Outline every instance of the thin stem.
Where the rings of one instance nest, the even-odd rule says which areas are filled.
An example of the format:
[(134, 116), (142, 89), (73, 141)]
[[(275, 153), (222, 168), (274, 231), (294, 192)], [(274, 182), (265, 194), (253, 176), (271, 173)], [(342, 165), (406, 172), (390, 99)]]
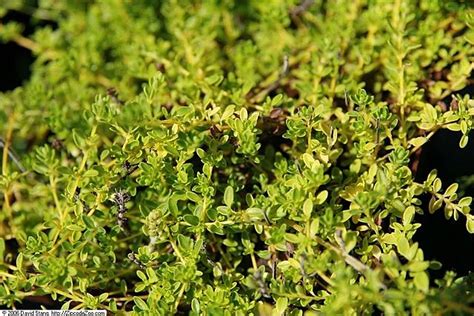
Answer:
[(308, 122), (307, 131), (307, 152), (309, 152), (310, 153), (312, 149), (311, 150), (312, 133), (312, 126), (311, 122)]
[[(75, 302), (85, 304), (84, 302), (86, 301), (85, 296), (76, 292), (68, 293), (60, 289), (54, 288), (47, 286), (49, 287), (45, 287), (46, 290), (50, 291), (50, 293), (55, 293), (57, 294), (68, 298)], [(108, 306), (102, 304), (98, 304), (97, 307), (104, 309), (109, 310)]]
[[(427, 136), (425, 136), (428, 142), (428, 140), (441, 128), (439, 127), (436, 128), (430, 132)], [(414, 153), (423, 146), (426, 142), (424, 143), (416, 146), (411, 149), (410, 154), (412, 154)]]
[[(14, 121), (14, 114), (11, 114), (8, 120), (6, 133), (6, 137), (3, 148), (2, 163), (2, 175), (7, 177), (8, 171), (7, 169), (8, 167), (9, 147), (11, 143)], [(4, 191), (4, 206), (11, 228), (12, 233), (15, 234), (16, 230), (13, 220), (13, 216), (11, 207), (10, 202), (10, 198), (9, 185)]]
[(447, 308), (446, 312), (450, 310), (456, 310), (465, 312), (472, 315), (474, 314), (474, 308), (468, 306), (454, 301), (443, 299), (442, 298), (442, 303), (447, 306)]
[(169, 238), (170, 243), (173, 249), (173, 250), (178, 258), (179, 258), (182, 263), (185, 263), (184, 257), (183, 257), (178, 248), (172, 237), (171, 233), (168, 227), (166, 227)]
[(185, 289), (187, 285), (185, 282), (181, 287), (180, 292), (179, 290), (178, 296), (176, 300), (174, 308), (175, 312), (177, 312), (179, 305), (181, 301), (183, 295), (185, 291)]
[[(74, 196), (80, 180), (80, 175), (84, 169), (88, 160), (89, 152), (89, 150), (86, 150), (82, 159), (81, 164), (77, 173), (76, 179), (72, 188), (71, 189), (70, 193), (70, 197), (72, 200)], [(94, 136), (96, 132), (97, 128), (97, 125), (94, 125), (92, 128), (90, 135), (90, 137)]]
[(232, 268), (231, 260), (228, 258), (228, 254), (222, 250), (222, 248), (219, 242), (217, 241), (215, 237), (213, 237), (213, 238), (216, 243), (217, 248), (222, 257), (223, 258), (226, 265), (229, 269), (233, 269)]
[(17, 278), (17, 276), (6, 272), (0, 271), (0, 276), (6, 277), (9, 278), (15, 278), (13, 279)]
[[(18, 168), (22, 173), (26, 172), (26, 170), (20, 162), (18, 157), (14, 152), (13, 150), (8, 147), (7, 153), (11, 160)], [(0, 140), (0, 148), (5, 148), (5, 142), (1, 137)]]
[[(16, 44), (29, 50), (35, 53), (39, 53), (41, 50), (40, 45), (36, 42), (28, 38), (23, 36), (17, 33), (15, 37), (10, 40), (16, 43)], [(55, 58), (58, 54), (54, 51), (49, 50), (42, 52), (42, 55), (50, 59), (51, 59)], [(4, 26), (0, 23), (0, 32)]]
[(97, 286), (101, 283), (104, 283), (109, 282), (115, 279), (120, 277), (131, 273), (135, 273), (136, 270), (134, 269), (128, 269), (130, 270), (126, 270), (120, 273), (118, 273), (112, 277), (102, 280), (97, 281), (89, 285), (92, 288)]
[(50, 175), (49, 179), (50, 181), (50, 185), (52, 193), (56, 208), (57, 211), (60, 219), (60, 224), (61, 228), (64, 224), (64, 222), (66, 215), (62, 210), (58, 197), (57, 193), (56, 180), (53, 176), (54, 175)]
[[(323, 272), (317, 271), (316, 274), (324, 280), (329, 286), (333, 286), (333, 284), (330, 278), (325, 274)], [(329, 289), (325, 289), (329, 292), (331, 291)]]
[(253, 252), (249, 255), (251, 256), (252, 265), (254, 270), (257, 270), (258, 268), (255, 256)]
[(134, 299), (132, 298), (138, 298), (147, 299), (149, 295), (147, 293), (146, 295), (134, 296), (120, 297), (116, 298), (112, 297), (110, 298), (113, 299), (116, 301), (130, 301)]
[(319, 301), (327, 299), (324, 297), (311, 296), (300, 294), (296, 294), (290, 293), (292, 294), (284, 293), (274, 293), (279, 295), (278, 296), (286, 297), (290, 299), (298, 299), (311, 300), (315, 300)]

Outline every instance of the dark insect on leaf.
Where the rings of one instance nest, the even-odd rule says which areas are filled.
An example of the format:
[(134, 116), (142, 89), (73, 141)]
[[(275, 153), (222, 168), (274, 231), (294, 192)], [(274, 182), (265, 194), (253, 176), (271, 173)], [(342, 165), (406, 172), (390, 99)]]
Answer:
[(222, 135), (222, 131), (220, 129), (217, 125), (212, 125), (209, 130), (211, 134), (212, 137), (217, 138), (221, 136)]
[(277, 121), (284, 120), (286, 117), (284, 110), (280, 108), (275, 108), (271, 110), (269, 117), (274, 120)]
[(130, 201), (130, 194), (124, 191), (119, 191), (115, 193), (114, 198), (114, 202), (119, 208), (119, 210), (126, 211), (127, 209), (125, 205), (126, 202)]
[(231, 144), (235, 147), (238, 147), (239, 146), (239, 142), (237, 138), (235, 137), (230, 137), (229, 142)]
[(111, 99), (111, 100), (117, 104), (123, 105), (124, 103), (123, 101), (119, 99), (118, 93), (116, 89), (112, 87), (107, 89), (107, 94)]
[(79, 201), (80, 199), (80, 195), (81, 189), (80, 187), (76, 187), (74, 195), (74, 199), (75, 201)]
[(130, 201), (130, 194), (124, 191), (120, 191), (115, 193), (113, 201), (117, 206), (118, 207), (117, 220), (118, 225), (123, 229), (128, 220), (125, 216), (125, 212), (128, 210), (125, 204), (129, 201)]
[(450, 109), (454, 111), (457, 111), (459, 107), (458, 105), (458, 101), (457, 100), (453, 98), (453, 99), (450, 104)]
[(146, 267), (143, 263), (139, 261), (135, 253), (133, 251), (127, 255), (128, 259), (134, 263), (141, 269), (146, 269)]
[(127, 172), (128, 173), (132, 166), (129, 161), (125, 161), (122, 166)]
[(58, 151), (62, 149), (63, 148), (64, 148), (63, 142), (60, 139), (56, 138), (52, 140), (51, 145), (54, 149)]
[(164, 64), (162, 63), (155, 63), (155, 67), (159, 72), (164, 73), (166, 72), (166, 68)]
[(79, 187), (77, 187), (74, 194), (73, 198), (75, 203), (80, 202), (82, 204), (84, 211), (88, 212), (90, 209), (86, 203), (85, 202), (85, 201), (80, 198), (81, 188)]

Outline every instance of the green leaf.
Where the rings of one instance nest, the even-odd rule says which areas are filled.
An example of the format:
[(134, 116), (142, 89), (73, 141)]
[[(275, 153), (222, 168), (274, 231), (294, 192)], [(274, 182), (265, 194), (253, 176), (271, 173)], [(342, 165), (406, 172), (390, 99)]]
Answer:
[(193, 242), (191, 238), (182, 234), (177, 235), (178, 245), (184, 252), (188, 252), (191, 251), (193, 246)]
[(310, 228), (310, 232), (311, 236), (316, 236), (319, 231), (319, 225), (320, 223), (319, 218), (314, 218), (311, 222)]
[(427, 273), (425, 272), (416, 272), (414, 276), (414, 283), (416, 287), (420, 290), (424, 292), (428, 292), (429, 286), (429, 278)]
[(79, 232), (81, 232), (85, 229), (81, 226), (76, 224), (71, 224), (66, 227), (69, 230)]
[(466, 219), (466, 228), (469, 233), (474, 234), (474, 216), (468, 216)]
[(440, 199), (441, 200), (437, 200), (434, 196), (430, 199), (429, 206), (429, 213), (432, 214), (442, 206), (443, 201)]
[(250, 221), (257, 221), (257, 222), (264, 219), (265, 217), (264, 212), (262, 209), (258, 208), (255, 208), (251, 207), (253, 208), (248, 208), (246, 211), (247, 216), (248, 216)]
[(95, 221), (85, 214), (83, 214), (81, 218), (82, 218), (83, 221), (87, 228), (91, 229), (95, 228)]
[(109, 306), (108, 304), (109, 309), (113, 312), (117, 312), (117, 304), (115, 300), (113, 299), (112, 298), (109, 302)]
[(284, 297), (281, 297), (277, 299), (276, 304), (276, 313), (279, 315), (284, 315), (285, 312), (288, 306), (288, 298)]
[(398, 238), (397, 246), (399, 253), (409, 260), (411, 259), (410, 254), (410, 246), (408, 240), (405, 236), (400, 236), (399, 240)]
[(229, 118), (234, 113), (235, 109), (235, 105), (230, 105), (226, 107), (222, 115), (221, 116), (221, 120), (223, 121)]
[(452, 131), (460, 131), (461, 127), (460, 129), (460, 124), (458, 123), (451, 123), (447, 125), (446, 124), (446, 128)]
[(405, 226), (409, 224), (410, 224), (413, 219), (415, 212), (415, 207), (413, 206), (409, 206), (405, 211), (403, 215), (403, 223)]
[(408, 269), (412, 272), (418, 272), (425, 271), (430, 265), (431, 264), (427, 261), (420, 261), (416, 262), (412, 262), (408, 264)]
[(248, 120), (248, 112), (246, 108), (242, 107), (239, 112), (239, 115), (242, 121), (244, 121)]
[(458, 188), (458, 184), (456, 183), (454, 183), (450, 185), (446, 190), (444, 196), (449, 197), (456, 193), (456, 192)]
[(215, 209), (219, 212), (217, 213), (227, 216), (232, 214), (232, 210), (229, 207), (225, 206), (219, 206)]
[(147, 284), (146, 284), (142, 282), (138, 282), (137, 284), (136, 282), (135, 288), (135, 292), (137, 293), (142, 292), (147, 288)]
[(316, 205), (320, 205), (324, 203), (326, 200), (328, 196), (328, 191), (326, 190), (322, 190), (324, 191), (319, 192), (317, 196), (316, 197)]
[(197, 203), (201, 201), (201, 197), (195, 193), (190, 191), (189, 191), (187, 192), (186, 193), (186, 197), (190, 200)]
[(309, 153), (304, 153), (302, 156), (302, 158), (306, 166), (311, 169), (314, 165), (315, 164), (315, 160), (312, 155), (308, 154)]
[(345, 250), (348, 254), (357, 244), (357, 237), (358, 237), (356, 232), (350, 231), (351, 232), (346, 232), (344, 238)]
[(309, 199), (306, 199), (303, 205), (303, 213), (306, 219), (308, 219), (312, 216), (311, 215), (313, 208), (313, 203), (311, 198), (307, 198)]
[(427, 138), (425, 137), (417, 137), (409, 140), (409, 144), (410, 144), (415, 147), (420, 147), (427, 142)]
[(200, 312), (200, 304), (198, 299), (194, 298), (193, 298), (191, 302), (191, 307), (192, 311), (196, 313), (197, 314), (201, 313)]
[(225, 235), (224, 229), (223, 229), (222, 225), (216, 224), (211, 224), (211, 225), (207, 227), (208, 231), (209, 231), (215, 234), (220, 235)]
[(286, 233), (285, 236), (285, 240), (290, 241), (288, 242), (294, 243), (296, 244), (300, 242), (300, 239), (298, 235), (289, 233)]
[(148, 311), (149, 309), (149, 308), (146, 302), (142, 299), (138, 297), (134, 297), (133, 300), (140, 310), (144, 311)]
[(186, 222), (193, 226), (195, 226), (199, 225), (200, 220), (199, 219), (197, 216), (186, 214), (188, 215), (184, 215), (183, 218)]
[(109, 294), (107, 293), (102, 293), (101, 295), (100, 293), (98, 300), (99, 298), (99, 302), (103, 302), (107, 299)]
[(146, 270), (146, 273), (148, 277), (148, 279), (150, 283), (154, 283), (158, 282), (158, 276), (156, 274), (154, 269), (150, 267), (149, 266)]
[(92, 258), (94, 263), (96, 267), (100, 267), (101, 265), (101, 260), (99, 256), (93, 256), (93, 258)]
[(16, 261), (16, 266), (18, 269), (18, 270), (22, 271), (23, 263), (23, 257), (24, 259), (23, 253), (19, 253), (17, 256)]
[(470, 138), (466, 135), (462, 135), (460, 140), (459, 143), (459, 147), (461, 148), (465, 148), (467, 146), (469, 139)]
[(277, 95), (272, 99), (271, 104), (273, 107), (278, 106), (281, 102), (283, 98), (283, 94), (279, 94)]
[(224, 193), (224, 202), (229, 208), (232, 206), (234, 199), (234, 192), (233, 187), (229, 186), (227, 186)]
[(70, 308), (71, 301), (69, 301), (65, 302), (65, 303), (61, 305), (61, 310), (69, 310)]
[(211, 76), (206, 78), (205, 80), (209, 85), (213, 85), (217, 86), (222, 82), (223, 78), (223, 76), (218, 74), (215, 74)]
[(466, 197), (464, 197), (459, 200), (458, 205), (461, 207), (470, 206), (472, 202), (472, 197), (468, 196)]
[(83, 177), (87, 178), (90, 177), (88, 178), (92, 177), (96, 177), (99, 176), (99, 172), (98, 171), (93, 169), (90, 169), (86, 171), (83, 175)]
[(442, 264), (438, 261), (433, 260), (429, 262), (429, 268), (433, 270), (440, 270), (442, 268)]
[(442, 183), (440, 179), (438, 178), (436, 178), (433, 182), (433, 188), (434, 192), (439, 192), (442, 186)]

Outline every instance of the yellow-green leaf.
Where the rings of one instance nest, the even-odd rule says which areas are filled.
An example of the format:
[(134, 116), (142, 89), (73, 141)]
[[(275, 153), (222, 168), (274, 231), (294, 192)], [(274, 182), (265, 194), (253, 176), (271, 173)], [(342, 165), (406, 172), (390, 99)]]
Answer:
[(425, 272), (417, 272), (414, 277), (414, 283), (416, 287), (420, 290), (424, 292), (427, 292), (429, 288), (429, 278), (427, 273)]
[(427, 138), (425, 137), (417, 137), (410, 140), (409, 139), (409, 144), (410, 144), (415, 147), (420, 147), (427, 142)]
[(224, 204), (225, 202), (226, 206), (231, 207), (233, 203), (234, 199), (234, 192), (233, 187), (229, 186), (226, 187), (224, 194)]

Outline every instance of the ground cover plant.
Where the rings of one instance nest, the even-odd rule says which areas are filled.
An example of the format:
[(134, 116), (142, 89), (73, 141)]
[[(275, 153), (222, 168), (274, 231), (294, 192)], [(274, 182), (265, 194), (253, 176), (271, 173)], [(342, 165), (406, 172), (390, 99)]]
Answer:
[(473, 198), (459, 194), (457, 183), (442, 183), (434, 169), (423, 182), (414, 181), (420, 150), (441, 128), (459, 132), (459, 147), (466, 147), (474, 121), (474, 99), (458, 92), (472, 84), (474, 29), (474, 12), (467, 1), (399, 0), (273, 1), (146, 1), (65, 1), (1, 1), (0, 16), (19, 11), (31, 17), (35, 32), (25, 35), (22, 24), (13, 21), (0, 23), (0, 39), (28, 48), (35, 56), (30, 78), (14, 90), (0, 94), (1, 175), (2, 209), (0, 216), (0, 305), (10, 308), (34, 301), (48, 308), (106, 309), (113, 314), (132, 313), (139, 315), (255, 315), (474, 314), (473, 274), (459, 275), (449, 271), (439, 280), (429, 275), (443, 263), (425, 258), (423, 250), (413, 238), (420, 226), (414, 215), (444, 212), (446, 220), (464, 221), (467, 232), (474, 233), (474, 216), (469, 208)]

